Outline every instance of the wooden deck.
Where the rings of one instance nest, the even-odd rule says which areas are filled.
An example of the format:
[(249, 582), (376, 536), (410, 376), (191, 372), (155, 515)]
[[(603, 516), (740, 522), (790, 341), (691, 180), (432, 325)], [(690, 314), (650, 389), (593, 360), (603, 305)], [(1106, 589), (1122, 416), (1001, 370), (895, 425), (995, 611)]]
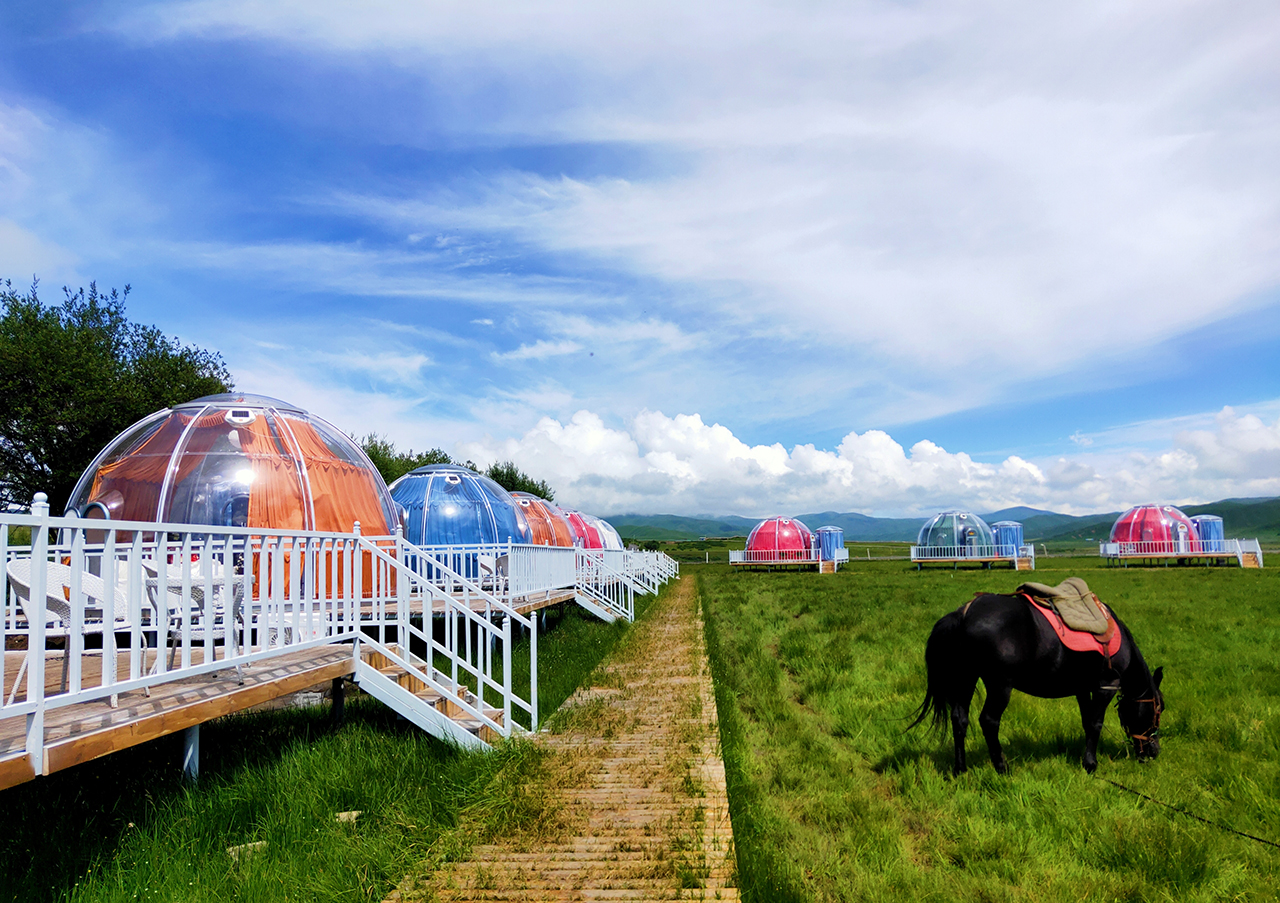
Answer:
[[(153, 687), (150, 697), (137, 690), (119, 695), (116, 707), (107, 699), (45, 710), (45, 748), (41, 774), (48, 774), (327, 682), (354, 673), (351, 645), (343, 644), (287, 653), (243, 668), (244, 684), (239, 683), (234, 669), (178, 680)], [(26, 716), (0, 718), (0, 791), (36, 777), (25, 749)], [(532, 594), (512, 600), (514, 609), (525, 616), (575, 599), (573, 588)], [(47, 699), (63, 693), (64, 655), (61, 649), (48, 649), (45, 654), (45, 695)], [(103, 682), (103, 657), (100, 651), (87, 651), (80, 656), (82, 689), (99, 688)], [(5, 652), (3, 698), (7, 700), (27, 652), (12, 650)], [(126, 651), (118, 657), (116, 681), (129, 680), (129, 657)], [(149, 649), (144, 656), (144, 670), (150, 670), (158, 652)], [(192, 665), (202, 664), (204, 651), (200, 646), (192, 649)], [(361, 610), (362, 621), (372, 621), (375, 610), (366, 603)], [(389, 601), (384, 609), (388, 618), (396, 616), (397, 604)], [(432, 606), (433, 614), (444, 614), (446, 604), (441, 599)], [(487, 609), (482, 599), (470, 606), (480, 614)], [(414, 611), (422, 612), (421, 601), (414, 599)], [(216, 645), (214, 655), (222, 656), (224, 647)], [(22, 701), (26, 687), (21, 687), (16, 701)]]
[(1006, 563), (1016, 570), (1032, 570), (1031, 559), (1022, 558), (1016, 559), (1009, 557), (965, 557), (934, 558), (916, 559), (910, 562), (920, 568), (925, 565), (940, 564), (951, 564), (955, 567), (959, 564), (982, 564), (989, 569), (992, 564)]
[[(45, 711), (45, 750), (42, 774), (49, 774), (163, 736), (353, 673), (352, 646), (338, 644), (289, 653), (243, 668), (244, 683), (239, 685), (234, 669), (156, 686), (149, 697), (138, 691), (120, 695), (116, 708), (105, 699)], [(26, 717), (0, 719), (0, 791), (35, 777), (25, 747)], [(59, 691), (62, 670), (61, 651), (46, 652), (46, 685), (51, 694)], [(101, 656), (84, 656), (85, 687), (101, 684)], [(6, 652), (6, 698), (24, 652)]]

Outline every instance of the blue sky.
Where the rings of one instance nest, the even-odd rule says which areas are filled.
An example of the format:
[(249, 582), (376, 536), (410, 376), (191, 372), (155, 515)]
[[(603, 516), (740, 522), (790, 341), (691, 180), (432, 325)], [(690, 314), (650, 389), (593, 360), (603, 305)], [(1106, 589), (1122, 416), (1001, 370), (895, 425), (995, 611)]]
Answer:
[(560, 487), (561, 497), (598, 512), (752, 513), (836, 509), (900, 515), (958, 503), (987, 509), (1015, 503), (1082, 512), (1139, 503), (1280, 494), (1280, 96), (1280, 15), (1271, 4), (1083, 4), (1049, 11), (998, 4), (630, 4), (299, 3), (7, 4), (0, 11), (0, 274), (23, 286), (36, 274), (48, 300), (65, 284), (132, 285), (131, 316), (222, 353), (243, 389), (292, 399), (354, 433), (379, 432), (415, 449), (437, 445), (482, 463), (507, 456)]

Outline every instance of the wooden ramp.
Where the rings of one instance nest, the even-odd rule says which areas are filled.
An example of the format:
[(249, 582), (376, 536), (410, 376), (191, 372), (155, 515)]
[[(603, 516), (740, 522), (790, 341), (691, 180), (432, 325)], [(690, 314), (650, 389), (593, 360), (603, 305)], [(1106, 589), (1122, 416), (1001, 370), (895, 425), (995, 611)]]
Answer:
[(703, 645), (701, 613), (692, 578), (685, 578), (658, 600), (610, 659), (552, 720), (553, 733), (537, 737), (553, 752), (545, 779), (562, 788), (564, 835), (548, 839), (508, 838), (472, 848), (469, 859), (438, 871), (407, 877), (389, 899), (397, 901), (519, 901), (737, 899), (732, 834), (710, 672)]
[[(107, 699), (46, 710), (43, 774), (48, 774), (275, 699), (354, 672), (351, 645), (326, 646), (287, 653), (243, 668), (244, 684), (239, 683), (234, 669), (157, 685), (149, 697), (139, 691), (121, 695), (113, 708)], [(36, 777), (25, 748), (26, 718), (19, 717), (0, 720), (0, 790)], [(51, 694), (59, 688), (61, 677), (61, 652), (46, 652), (46, 684)], [(101, 683), (100, 657), (85, 656), (86, 665), (96, 658), (99, 663), (97, 674), (85, 666), (86, 686)], [(16, 664), (25, 653), (8, 652), (6, 656), (18, 656), (8, 673), (16, 673)]]

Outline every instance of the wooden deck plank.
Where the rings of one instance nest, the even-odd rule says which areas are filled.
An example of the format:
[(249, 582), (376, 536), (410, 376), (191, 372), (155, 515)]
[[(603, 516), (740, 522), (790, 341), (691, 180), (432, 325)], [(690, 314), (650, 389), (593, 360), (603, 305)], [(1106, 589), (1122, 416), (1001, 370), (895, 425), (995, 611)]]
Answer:
[(34, 779), (35, 775), (28, 756), (25, 751), (0, 758), (0, 789), (5, 789), (25, 782)]

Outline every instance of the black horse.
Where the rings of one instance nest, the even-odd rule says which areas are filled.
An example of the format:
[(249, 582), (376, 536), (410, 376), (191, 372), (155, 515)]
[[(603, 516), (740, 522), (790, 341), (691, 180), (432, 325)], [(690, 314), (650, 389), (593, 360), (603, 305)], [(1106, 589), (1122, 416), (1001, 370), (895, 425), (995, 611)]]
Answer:
[(983, 681), (988, 696), (978, 719), (997, 773), (1007, 773), (1008, 766), (998, 736), (1000, 721), (1013, 689), (1042, 698), (1077, 697), (1086, 738), (1083, 766), (1091, 774), (1097, 767), (1097, 746), (1108, 705), (1119, 691), (1118, 713), (1123, 730), (1131, 738), (1139, 761), (1155, 758), (1159, 754), (1158, 729), (1164, 700), (1160, 691), (1162, 667), (1151, 673), (1128, 628), (1115, 616), (1123, 639), (1109, 666), (1101, 653), (1068, 650), (1042, 616), (1032, 611), (1032, 604), (1020, 596), (985, 594), (937, 621), (926, 645), (927, 693), (910, 730), (930, 717), (939, 730), (950, 717), (955, 747), (955, 773), (963, 773), (967, 769), (964, 744), (969, 722), (969, 709), (978, 678)]

